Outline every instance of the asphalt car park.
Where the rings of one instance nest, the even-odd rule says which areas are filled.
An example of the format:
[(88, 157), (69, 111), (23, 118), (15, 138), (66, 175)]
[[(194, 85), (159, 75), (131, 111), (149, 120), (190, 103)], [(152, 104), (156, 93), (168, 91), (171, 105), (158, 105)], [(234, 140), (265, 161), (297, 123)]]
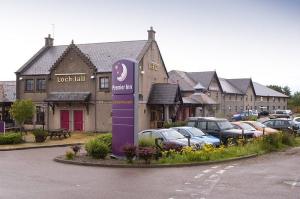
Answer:
[(254, 199), (261, 198), (284, 199), (295, 199), (299, 198), (300, 192), (300, 173), (298, 172), (300, 163), (300, 148), (295, 148), (282, 152), (273, 153), (250, 159), (218, 164), (191, 167), (171, 168), (157, 168), (147, 169), (84, 167), (86, 166), (67, 165), (59, 163), (53, 161), (53, 158), (59, 154), (63, 154), (68, 148), (49, 148), (47, 149), (37, 149), (0, 152), (0, 198), (19, 199), (50, 199), (54, 198), (59, 199), (79, 199), (83, 198), (96, 199), (110, 199), (114, 198), (135, 199), (193, 199), (197, 198), (208, 199), (226, 199), (239, 198)]

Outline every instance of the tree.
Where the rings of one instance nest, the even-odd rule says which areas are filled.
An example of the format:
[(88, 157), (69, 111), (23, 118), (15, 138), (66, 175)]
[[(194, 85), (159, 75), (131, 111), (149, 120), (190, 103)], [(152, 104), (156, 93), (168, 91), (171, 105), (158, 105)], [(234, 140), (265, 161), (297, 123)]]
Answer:
[(288, 86), (284, 86), (282, 89), (283, 93), (288, 96), (291, 97), (291, 91), (289, 87)]
[(289, 104), (295, 107), (296, 106), (300, 106), (300, 92), (298, 91), (297, 93), (296, 91), (289, 101)]
[(31, 119), (33, 116), (35, 112), (35, 107), (32, 101), (33, 100), (16, 100), (12, 105), (9, 111), (11, 115), (19, 126), (22, 127), (27, 119)]
[(267, 87), (272, 89), (281, 93), (283, 93), (282, 87), (277, 85), (268, 85)]

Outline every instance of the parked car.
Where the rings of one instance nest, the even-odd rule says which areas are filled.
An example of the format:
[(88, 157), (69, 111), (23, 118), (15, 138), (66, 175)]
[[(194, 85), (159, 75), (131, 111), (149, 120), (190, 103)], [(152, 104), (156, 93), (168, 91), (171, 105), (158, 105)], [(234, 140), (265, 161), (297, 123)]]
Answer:
[(260, 122), (256, 121), (242, 121), (242, 123), (245, 123), (250, 125), (257, 130), (260, 131), (266, 135), (276, 133), (278, 132), (278, 130), (268, 127)]
[[(167, 142), (177, 144), (181, 146), (188, 146), (188, 139), (174, 129), (150, 129), (146, 130), (139, 132), (138, 136), (139, 140), (143, 138), (151, 138), (155, 139), (156, 138), (160, 138), (164, 141), (162, 142)], [(203, 141), (199, 141), (198, 139), (191, 138), (190, 141), (191, 146), (193, 146), (196, 148), (201, 148), (204, 143)]]
[(298, 128), (297, 133), (300, 134), (300, 117), (295, 117), (295, 119), (294, 117), (292, 121), (295, 127), (296, 125)]
[(220, 139), (213, 136), (207, 134), (200, 130), (200, 129), (193, 127), (183, 126), (185, 127), (173, 127), (173, 129), (174, 129), (184, 136), (186, 137), (189, 136), (200, 141), (204, 142), (206, 144), (211, 144), (215, 146), (216, 147), (220, 146)]
[(247, 111), (243, 111), (239, 113), (233, 115), (233, 117), (231, 119), (234, 121), (239, 121), (244, 120), (250, 116), (256, 116), (256, 111), (254, 114), (252, 110), (245, 110)]
[(292, 113), (286, 110), (275, 110), (273, 114), (270, 114), (270, 117), (273, 118), (289, 118), (291, 117), (290, 113)]
[(258, 137), (263, 135), (263, 132), (257, 130), (253, 127), (250, 125), (246, 123), (240, 122), (231, 122), (231, 123), (235, 129), (240, 129), (245, 131), (243, 132), (252, 132), (254, 133), (254, 137)]
[[(224, 119), (212, 117), (189, 117), (188, 120), (187, 126), (195, 127), (198, 128), (204, 132), (220, 139), (223, 143), (228, 144), (228, 139), (231, 138), (235, 138), (233, 139), (240, 138), (243, 134), (242, 130), (236, 129), (233, 128), (233, 127), (227, 119)], [(244, 135), (247, 138), (252, 138), (253, 136), (253, 132), (245, 132)]]
[(296, 132), (298, 129), (299, 128), (295, 125), (293, 123), (291, 119), (283, 118), (275, 118), (277, 119), (273, 119), (263, 122), (263, 124), (264, 124), (268, 127), (269, 127), (279, 130), (292, 132)]

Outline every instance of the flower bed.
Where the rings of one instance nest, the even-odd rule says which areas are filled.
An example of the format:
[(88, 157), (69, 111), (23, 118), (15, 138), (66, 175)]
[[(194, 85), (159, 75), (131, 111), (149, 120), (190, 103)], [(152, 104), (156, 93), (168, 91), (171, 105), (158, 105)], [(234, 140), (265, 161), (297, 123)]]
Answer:
[(300, 146), (300, 138), (295, 138), (293, 135), (284, 133), (277, 133), (249, 141), (251, 142), (240, 141), (237, 146), (231, 146), (227, 147), (223, 146), (215, 148), (211, 145), (206, 145), (200, 150), (196, 150), (191, 147), (185, 147), (181, 148), (168, 144), (164, 146), (155, 148), (150, 144), (146, 144), (143, 141), (143, 146), (136, 147), (131, 145), (127, 145), (123, 148), (127, 158), (127, 162), (125, 158), (121, 160), (111, 159), (110, 156), (102, 156), (102, 159), (95, 159), (91, 153), (76, 155), (70, 159), (70, 154), (67, 156), (60, 156), (55, 160), (66, 163), (72, 163), (85, 165), (108, 166), (143, 167), (169, 166), (171, 165), (178, 166), (195, 165), (220, 162), (251, 157), (273, 151), (281, 150), (291, 146)]

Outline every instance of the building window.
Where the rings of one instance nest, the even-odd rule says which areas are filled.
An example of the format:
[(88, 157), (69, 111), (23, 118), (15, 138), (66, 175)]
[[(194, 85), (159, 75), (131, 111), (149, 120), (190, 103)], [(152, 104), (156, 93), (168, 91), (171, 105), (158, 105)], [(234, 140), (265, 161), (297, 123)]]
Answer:
[(99, 89), (102, 90), (108, 90), (109, 88), (109, 77), (100, 77), (99, 80)]
[(278, 98), (278, 102), (280, 102), (280, 98)]
[(235, 94), (235, 99), (237, 102), (237, 94)]
[(246, 95), (246, 101), (248, 101), (248, 95)]
[(252, 98), (252, 94), (250, 98), (251, 99), (251, 103), (253, 99)]
[(43, 125), (45, 121), (44, 120), (44, 114), (45, 116), (44, 112), (44, 108), (40, 106), (37, 106), (36, 109), (36, 124), (40, 124)]
[(231, 100), (231, 94), (229, 94), (229, 100)]
[(261, 97), (260, 101), (263, 101), (263, 97)]
[(241, 96), (241, 101), (243, 101), (243, 96)]
[(286, 108), (284, 105), (283, 107), (284, 111)]
[(273, 110), (275, 110), (275, 106), (273, 106)]
[(267, 111), (269, 111), (269, 106), (267, 106)]
[(46, 80), (44, 79), (37, 79), (36, 82), (36, 90), (39, 91), (45, 91), (46, 89)]
[(237, 112), (238, 111), (238, 107), (236, 105), (235, 107), (235, 111)]
[(275, 102), (275, 97), (273, 97), (273, 102)]
[(254, 106), (254, 110), (257, 110), (257, 106)]
[(26, 79), (25, 82), (25, 91), (34, 91), (34, 80), (32, 79)]
[(286, 100), (284, 97), (283, 99), (284, 103)]
[(269, 102), (269, 97), (267, 97), (267, 102)]
[(278, 106), (278, 109), (280, 109), (280, 106)]
[(218, 92), (216, 92), (216, 98), (218, 101)]

